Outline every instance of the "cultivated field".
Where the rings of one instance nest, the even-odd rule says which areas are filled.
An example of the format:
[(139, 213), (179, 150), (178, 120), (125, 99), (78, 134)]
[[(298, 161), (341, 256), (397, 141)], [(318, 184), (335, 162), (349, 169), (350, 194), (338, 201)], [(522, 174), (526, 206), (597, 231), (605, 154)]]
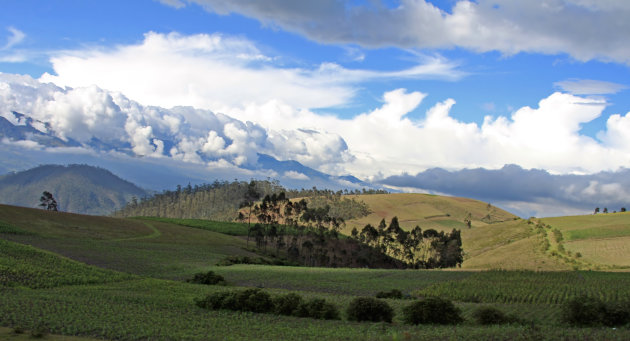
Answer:
[[(588, 295), (609, 302), (630, 301), (630, 274), (622, 272), (570, 271), (553, 272), (509, 271), (340, 269), (251, 265), (216, 266), (218, 260), (230, 255), (256, 255), (244, 249), (245, 241), (240, 237), (214, 232), (221, 229), (238, 234), (239, 226), (217, 223), (188, 222), (204, 226), (191, 227), (173, 224), (162, 220), (117, 219), (48, 212), (0, 205), (0, 327), (0, 338), (27, 339), (32, 331), (50, 333), (47, 339), (63, 339), (59, 335), (79, 336), (76, 340), (97, 339), (133, 340), (206, 340), (210, 339), (233, 340), (316, 340), (329, 339), (362, 340), (628, 340), (630, 336), (629, 328), (573, 328), (562, 322), (562, 306), (573, 297)], [(539, 226), (539, 221), (520, 220), (474, 226), (462, 232), (465, 250), (471, 250), (463, 266), (477, 269), (504, 268), (569, 267), (563, 256), (552, 256), (551, 252), (558, 249), (555, 232), (556, 223), (544, 221), (554, 227)], [(306, 298), (322, 298), (338, 307), (343, 319), (334, 321), (222, 310), (209, 311), (196, 306), (193, 301), (215, 292), (240, 289), (256, 286), (272, 294), (296, 293)], [(436, 296), (453, 300), (466, 320), (457, 326), (408, 325), (403, 323), (402, 311), (414, 298)], [(409, 299), (386, 299), (396, 312), (392, 323), (348, 322), (344, 311), (354, 297), (367, 296), (393, 289), (401, 290)], [(490, 305), (518, 317), (519, 323), (491, 326), (478, 325), (472, 316), (475, 310)], [(183, 282), (197, 272), (212, 270), (226, 278), (227, 286), (210, 286)], [(545, 240), (552, 242), (546, 251), (541, 248)], [(540, 257), (532, 262), (531, 255)], [(584, 238), (573, 242), (587, 242)]]

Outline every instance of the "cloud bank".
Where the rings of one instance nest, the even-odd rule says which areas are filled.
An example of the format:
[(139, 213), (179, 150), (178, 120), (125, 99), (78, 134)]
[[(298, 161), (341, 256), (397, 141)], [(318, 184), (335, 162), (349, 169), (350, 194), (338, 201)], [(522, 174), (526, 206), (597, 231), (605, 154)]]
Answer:
[(589, 0), (507, 1), (485, 0), (474, 1), (462, 0), (455, 2), (450, 11), (445, 11), (424, 0), (401, 0), (391, 7), (383, 1), (371, 1), (354, 4), (333, 0), (290, 2), (279, 0), (263, 1), (249, 0), (161, 0), (166, 4), (181, 7), (189, 3), (199, 4), (209, 11), (221, 14), (238, 13), (258, 20), (265, 25), (298, 33), (318, 42), (331, 43), (356, 43), (367, 47), (442, 48), (463, 47), (477, 52), (498, 51), (507, 55), (525, 52), (552, 54), (565, 53), (580, 61), (596, 59), (630, 64), (630, 47), (627, 43), (627, 37), (630, 32), (630, 22), (626, 20), (630, 13), (630, 5), (627, 1), (607, 0)]
[(543, 170), (527, 170), (515, 165), (507, 165), (500, 169), (495, 170), (481, 169), (465, 169), (457, 171), (449, 171), (439, 168), (430, 169), (415, 175), (399, 175), (386, 178), (381, 183), (395, 187), (441, 193), (447, 193), (458, 196), (472, 197), (501, 206), (524, 217), (535, 216), (563, 215), (593, 213), (595, 207), (606, 208), (611, 212), (630, 207), (630, 169), (623, 169), (617, 172), (604, 172), (588, 175), (553, 175)]
[(264, 55), (255, 44), (246, 39), (218, 34), (198, 34), (185, 36), (175, 32), (167, 34), (148, 32), (141, 43), (107, 49), (97, 48), (58, 52), (50, 59), (56, 75), (45, 74), (40, 78), (45, 82), (52, 82), (61, 86), (80, 87), (96, 85), (104, 89), (121, 92), (144, 105), (155, 105), (167, 108), (184, 105), (217, 111), (226, 106), (241, 106), (245, 103), (262, 104), (272, 100), (278, 100), (297, 108), (320, 108), (337, 106), (349, 103), (355, 95), (357, 83), (368, 80), (393, 78), (436, 79), (454, 80), (463, 77), (464, 73), (457, 70), (457, 65), (437, 57), (425, 57), (415, 66), (408, 69), (386, 72), (356, 69), (347, 69), (335, 63), (324, 63), (308, 68), (292, 68), (284, 66), (274, 57)]

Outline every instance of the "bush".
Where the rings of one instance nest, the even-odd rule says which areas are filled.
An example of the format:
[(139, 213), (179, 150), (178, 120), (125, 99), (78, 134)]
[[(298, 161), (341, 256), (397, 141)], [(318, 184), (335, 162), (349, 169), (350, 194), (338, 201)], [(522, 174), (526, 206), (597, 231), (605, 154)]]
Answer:
[(338, 310), (336, 306), (332, 304), (328, 303), (323, 299), (313, 298), (301, 304), (300, 305), (297, 310), (296, 313), (298, 317), (308, 317), (316, 319), (336, 320), (340, 319), (340, 315)]
[(505, 314), (500, 310), (494, 307), (483, 307), (476, 310), (473, 315), (478, 324), (484, 325), (499, 324), (517, 322), (517, 318)]
[(599, 325), (602, 323), (606, 308), (604, 304), (598, 299), (582, 296), (580, 297), (574, 298), (566, 303), (563, 310), (563, 317), (564, 321), (572, 325), (579, 326), (592, 326)]
[(273, 298), (274, 307), (274, 311), (276, 314), (283, 315), (292, 316), (297, 314), (297, 311), (301, 304), (303, 304), (303, 300), (301, 296), (293, 293), (289, 293), (289, 294)]
[(216, 274), (212, 271), (210, 271), (206, 273), (199, 273), (195, 274), (193, 278), (188, 280), (187, 282), (199, 284), (210, 285), (225, 284), (225, 280), (223, 276)]
[(579, 326), (597, 326), (602, 325), (611, 326), (622, 326), (630, 323), (630, 304), (626, 302), (622, 303), (617, 302), (613, 303), (605, 303), (596, 298), (582, 296), (570, 300), (564, 307), (563, 315), (564, 321), (572, 325)]
[(435, 297), (431, 297), (418, 301), (414, 302), (403, 308), (403, 321), (408, 324), (456, 324), (462, 322), (461, 311), (450, 301)]
[(391, 323), (394, 313), (392, 308), (384, 301), (370, 297), (357, 297), (351, 301), (347, 309), (348, 320), (355, 321), (369, 321), (376, 322), (383, 321)]
[(225, 309), (237, 311), (246, 311), (260, 313), (265, 313), (272, 312), (274, 307), (271, 297), (268, 293), (264, 292), (259, 289), (247, 289), (239, 292), (219, 292), (208, 295), (205, 299), (197, 301), (196, 304), (200, 307), (208, 309)]
[(620, 326), (625, 325), (630, 323), (630, 304), (626, 302), (627, 303), (610, 303), (606, 305), (604, 319), (603, 317), (602, 323), (607, 326)]
[(376, 294), (376, 298), (383, 298), (402, 299), (403, 297), (403, 295), (401, 291), (397, 289), (393, 289), (389, 292), (381, 291)]

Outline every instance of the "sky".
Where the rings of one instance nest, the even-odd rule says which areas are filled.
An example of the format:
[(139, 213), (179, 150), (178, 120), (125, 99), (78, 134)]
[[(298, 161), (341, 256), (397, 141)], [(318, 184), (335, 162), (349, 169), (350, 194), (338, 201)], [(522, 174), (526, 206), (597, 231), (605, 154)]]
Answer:
[[(414, 191), (431, 187), (416, 180), (436, 166), (456, 174), (467, 169), (503, 170), (505, 165), (515, 165), (524, 170), (541, 170), (553, 176), (590, 176), (604, 172), (620, 174), (630, 166), (630, 12), (630, 2), (623, 0), (476, 0), (352, 0), (348, 1), (162, 0), (106, 1), (64, 0), (2, 0), (0, 20), (0, 115), (15, 121), (9, 113), (15, 109), (48, 124), (61, 139), (116, 141), (126, 142), (134, 155), (225, 167), (243, 167), (256, 163), (256, 152), (263, 152), (281, 160), (292, 160), (333, 175), (349, 175)], [(622, 182), (614, 177), (584, 182), (583, 190), (616, 188), (619, 202), (630, 196), (618, 188)]]

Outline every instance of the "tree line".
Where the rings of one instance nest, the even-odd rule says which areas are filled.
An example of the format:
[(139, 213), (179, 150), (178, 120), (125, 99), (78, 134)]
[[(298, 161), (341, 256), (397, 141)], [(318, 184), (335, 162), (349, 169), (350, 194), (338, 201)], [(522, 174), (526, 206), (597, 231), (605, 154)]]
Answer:
[(124, 217), (137, 216), (149, 216), (191, 219), (204, 219), (220, 221), (233, 221), (237, 219), (240, 205), (248, 190), (253, 186), (255, 190), (263, 196), (284, 193), (286, 198), (307, 198), (315, 200), (311, 206), (321, 206), (330, 205), (334, 215), (348, 219), (369, 214), (369, 210), (366, 205), (359, 200), (343, 198), (347, 195), (353, 195), (382, 194), (387, 191), (369, 189), (336, 191), (314, 188), (308, 189), (286, 189), (276, 180), (268, 180), (234, 181), (215, 181), (209, 184), (179, 186), (174, 190), (167, 190), (153, 195), (140, 198), (133, 197), (130, 202), (121, 209), (115, 212), (114, 216)]
[(400, 227), (397, 217), (393, 217), (388, 227), (383, 219), (377, 228), (367, 224), (360, 233), (354, 228), (350, 238), (340, 235), (339, 231), (345, 224), (345, 220), (332, 214), (330, 206), (310, 207), (307, 200), (292, 201), (282, 192), (278, 194), (267, 195), (259, 202), (260, 195), (256, 192), (254, 184), (250, 184), (239, 214), (239, 220), (249, 224), (247, 242), (253, 241), (258, 250), (264, 252), (272, 252), (276, 255), (285, 255), (289, 260), (312, 266), (356, 266), (410, 268), (438, 268), (453, 267), (461, 264), (463, 260), (463, 252), (460, 231), (454, 229), (450, 234), (430, 229), (423, 231), (419, 226), (408, 232)]

